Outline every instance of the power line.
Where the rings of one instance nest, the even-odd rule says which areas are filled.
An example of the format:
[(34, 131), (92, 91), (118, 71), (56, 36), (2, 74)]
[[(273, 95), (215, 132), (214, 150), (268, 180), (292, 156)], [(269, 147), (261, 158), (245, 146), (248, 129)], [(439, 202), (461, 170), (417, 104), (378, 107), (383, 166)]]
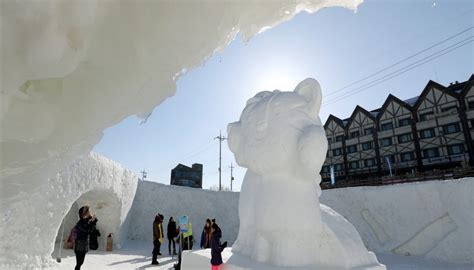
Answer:
[[(346, 93), (334, 98), (329, 100), (322, 104), (322, 106), (329, 105), (356, 94), (366, 90), (381, 83), (405, 73), (417, 67), (432, 61), (455, 50), (468, 44), (474, 41), (474, 39), (470, 39), (474, 36), (470, 36), (470, 37), (462, 41), (452, 45), (431, 55), (402, 68), (397, 70), (382, 77), (358, 88), (352, 90)], [(445, 51), (443, 54), (435, 55), (442, 52)]]
[(196, 156), (210, 149), (213, 145), (213, 141), (210, 141), (209, 143), (202, 147), (198, 150), (196, 151), (198, 152), (190, 152), (193, 153), (181, 159), (182, 160), (186, 160)]
[(414, 54), (400, 60), (395, 63), (369, 75), (368, 75), (363, 78), (345, 86), (334, 91), (324, 96), (323, 98), (326, 97), (333, 95), (341, 91), (361, 82), (365, 80), (381, 73), (408, 60), (413, 58), (425, 52), (446, 42), (468, 31), (473, 29), (474, 27), (469, 27), (457, 33), (424, 49)]

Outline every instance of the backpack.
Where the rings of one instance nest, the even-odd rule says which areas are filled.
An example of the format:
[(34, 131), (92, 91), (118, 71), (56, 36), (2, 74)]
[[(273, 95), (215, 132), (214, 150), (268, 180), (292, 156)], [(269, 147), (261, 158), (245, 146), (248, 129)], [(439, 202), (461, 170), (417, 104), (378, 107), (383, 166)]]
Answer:
[(75, 226), (71, 229), (69, 237), (69, 241), (70, 241), (74, 243), (77, 237), (77, 230), (76, 226)]

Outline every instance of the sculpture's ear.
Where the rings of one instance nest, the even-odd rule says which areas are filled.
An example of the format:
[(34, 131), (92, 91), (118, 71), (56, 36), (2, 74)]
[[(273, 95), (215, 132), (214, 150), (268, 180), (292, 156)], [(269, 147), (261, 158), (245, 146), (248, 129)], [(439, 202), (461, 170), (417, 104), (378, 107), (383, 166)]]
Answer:
[(247, 106), (251, 104), (259, 102), (261, 99), (267, 96), (272, 94), (272, 92), (268, 91), (262, 91), (258, 93), (254, 96), (255, 97), (250, 98), (246, 103)]
[(319, 115), (322, 99), (322, 94), (321, 90), (320, 85), (317, 80), (311, 78), (307, 78), (301, 82), (297, 85), (294, 91), (305, 98), (308, 102), (308, 111), (311, 116), (315, 117)]
[(239, 147), (241, 138), (241, 126), (240, 122), (236, 122), (228, 124), (227, 128), (227, 132), (228, 138), (227, 137), (229, 149), (235, 154)]

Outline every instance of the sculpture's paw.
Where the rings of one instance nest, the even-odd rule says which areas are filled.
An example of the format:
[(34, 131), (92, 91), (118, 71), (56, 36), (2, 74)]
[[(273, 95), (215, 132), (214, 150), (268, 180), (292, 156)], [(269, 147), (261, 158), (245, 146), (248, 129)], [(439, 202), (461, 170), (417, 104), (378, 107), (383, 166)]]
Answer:
[(269, 242), (263, 237), (259, 235), (258, 235), (255, 240), (255, 248), (253, 256), (253, 259), (259, 262), (266, 263), (264, 262), (269, 262), (270, 258), (271, 250), (271, 246)]

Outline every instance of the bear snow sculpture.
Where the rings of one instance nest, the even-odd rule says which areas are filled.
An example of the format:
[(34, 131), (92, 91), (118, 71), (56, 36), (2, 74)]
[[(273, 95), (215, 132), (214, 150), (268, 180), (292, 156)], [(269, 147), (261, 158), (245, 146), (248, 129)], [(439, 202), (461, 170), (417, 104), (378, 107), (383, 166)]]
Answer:
[(320, 187), (320, 179), (319, 172), (327, 154), (327, 140), (319, 115), (322, 97), (319, 83), (313, 79), (307, 79), (298, 84), (294, 92), (263, 91), (248, 100), (239, 122), (228, 124), (228, 144), (239, 165), (248, 169), (242, 185), (239, 203), (239, 213), (240, 225), (238, 237), (232, 249), (234, 253), (249, 257), (255, 261), (285, 267), (315, 266), (324, 269), (386, 269), (377, 260), (373, 253), (368, 252), (352, 224), (330, 208), (319, 203)]

